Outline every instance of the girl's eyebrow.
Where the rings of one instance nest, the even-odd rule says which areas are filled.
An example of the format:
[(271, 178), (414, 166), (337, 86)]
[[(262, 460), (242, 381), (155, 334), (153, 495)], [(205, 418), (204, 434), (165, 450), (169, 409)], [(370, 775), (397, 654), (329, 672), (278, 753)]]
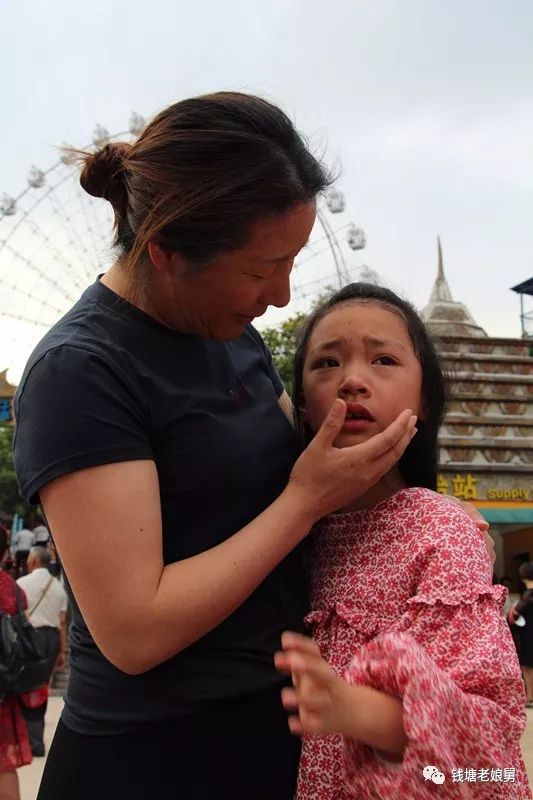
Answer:
[[(383, 339), (378, 337), (368, 336), (362, 337), (364, 342), (379, 347), (387, 347), (391, 346), (396, 347), (408, 353), (408, 349), (398, 341), (393, 339)], [(331, 350), (347, 344), (347, 338), (340, 336), (320, 343), (309, 350), (309, 354), (322, 350)]]
[(362, 338), (363, 340), (373, 345), (380, 347), (384, 347), (393, 346), (405, 351), (408, 352), (407, 348), (402, 344), (398, 341), (394, 339), (384, 339), (376, 337), (366, 336)]
[(341, 345), (346, 344), (347, 340), (343, 336), (321, 342), (309, 350), (309, 354), (319, 350), (330, 350)]

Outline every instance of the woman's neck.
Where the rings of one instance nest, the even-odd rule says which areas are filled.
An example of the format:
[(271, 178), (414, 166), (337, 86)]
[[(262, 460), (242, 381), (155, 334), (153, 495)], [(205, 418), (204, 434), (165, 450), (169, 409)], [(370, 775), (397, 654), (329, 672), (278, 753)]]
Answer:
[(527, 580), (523, 580), (524, 585), (525, 583), (526, 589), (533, 589), (533, 580), (529, 580), (525, 579)]
[(146, 287), (141, 291), (138, 286), (133, 288), (131, 282), (126, 276), (119, 262), (115, 262), (100, 279), (100, 282), (112, 291), (163, 325), (169, 327), (156, 311), (150, 301)]
[(343, 512), (352, 511), (357, 511), (371, 508), (386, 500), (400, 490), (407, 488), (407, 485), (402, 477), (398, 466), (397, 465), (366, 492), (347, 506), (342, 509)]
[(100, 279), (100, 282), (116, 294), (129, 301), (129, 297), (130, 293), (129, 288), (129, 283), (124, 273), (119, 264), (115, 262)]

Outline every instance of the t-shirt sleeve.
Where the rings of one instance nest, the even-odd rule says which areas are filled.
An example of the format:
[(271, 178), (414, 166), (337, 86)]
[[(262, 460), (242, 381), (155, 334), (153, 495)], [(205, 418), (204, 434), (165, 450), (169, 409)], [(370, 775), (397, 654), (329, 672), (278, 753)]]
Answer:
[(249, 329), (253, 337), (259, 346), (265, 360), (268, 374), (274, 387), (276, 395), (279, 398), (285, 390), (283, 382), (273, 362), (272, 355), (260, 334), (251, 324)]
[(29, 370), (19, 388), (15, 400), (16, 425), (14, 443), (14, 459), (21, 495), (28, 503), (39, 503), (39, 491), (44, 485), (61, 476), (79, 470), (114, 462), (153, 458), (149, 435), (148, 409), (139, 387), (131, 373), (109, 362), (99, 354), (77, 346), (63, 345), (45, 353)]

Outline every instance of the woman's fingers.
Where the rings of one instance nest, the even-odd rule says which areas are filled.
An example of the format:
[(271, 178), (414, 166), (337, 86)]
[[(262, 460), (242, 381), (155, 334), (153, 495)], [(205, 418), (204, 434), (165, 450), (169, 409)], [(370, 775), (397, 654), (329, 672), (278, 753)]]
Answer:
[(345, 402), (338, 397), (334, 402), (329, 412), (315, 436), (313, 442), (322, 447), (332, 447), (333, 443), (340, 431), (345, 420), (347, 407)]
[(384, 430), (374, 436), (366, 442), (360, 445), (355, 445), (345, 450), (358, 448), (358, 463), (363, 452), (365, 459), (369, 462), (390, 458), (393, 464), (399, 459), (416, 432), (416, 426), (417, 417), (413, 415), (410, 409), (406, 409)]

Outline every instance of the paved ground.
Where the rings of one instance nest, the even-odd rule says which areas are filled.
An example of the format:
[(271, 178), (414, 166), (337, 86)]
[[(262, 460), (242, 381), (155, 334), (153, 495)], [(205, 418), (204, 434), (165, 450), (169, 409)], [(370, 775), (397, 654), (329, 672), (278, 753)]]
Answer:
[[(19, 775), (21, 791), (21, 800), (36, 800), (40, 779), (45, 762), (45, 758), (35, 758), (31, 765), (19, 769)], [(522, 742), (523, 752), (531, 785), (533, 786), (533, 709), (529, 709), (528, 714), (528, 725)], [(53, 735), (62, 706), (61, 698), (52, 697), (49, 701), (46, 723), (45, 740), (48, 745)]]

